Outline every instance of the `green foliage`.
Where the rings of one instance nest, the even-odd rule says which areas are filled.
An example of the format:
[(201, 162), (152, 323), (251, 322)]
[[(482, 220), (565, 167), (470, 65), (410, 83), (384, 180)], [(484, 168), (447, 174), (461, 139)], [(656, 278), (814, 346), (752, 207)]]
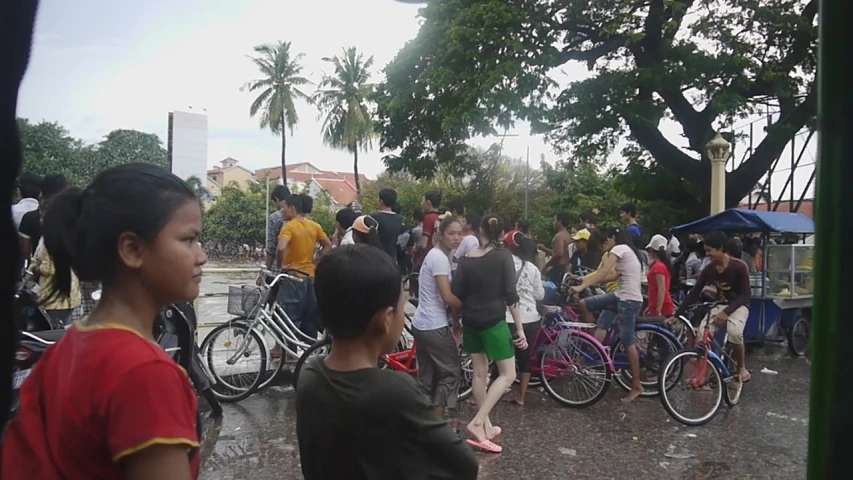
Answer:
[[(382, 134), (382, 151), (397, 152), (384, 159), (390, 170), (408, 172), (420, 178), (430, 178), (439, 168), (465, 170), (472, 167), (465, 155), (464, 142), (474, 135), (492, 135), (497, 127), (508, 128), (516, 118), (528, 120), (570, 159), (593, 161), (607, 157), (624, 136), (650, 153), (659, 165), (702, 189), (708, 189), (707, 162), (702, 150), (717, 128), (724, 127), (768, 104), (778, 108), (779, 117), (749, 158), (728, 176), (728, 204), (736, 203), (750, 191), (797, 131), (810, 123), (816, 112), (815, 66), (817, 0), (783, 0), (760, 2), (753, 0), (643, 0), (568, 0), (556, 3), (550, 0), (506, 1), (432, 0), (421, 10), (422, 24), (418, 36), (405, 46), (385, 69), (385, 80), (377, 87), (377, 121)], [(584, 62), (593, 75), (559, 89), (552, 72), (570, 62)], [(664, 117), (680, 123), (687, 141), (686, 151), (664, 138), (658, 127)]]
[(100, 172), (108, 168), (123, 164), (137, 162), (151, 163), (168, 169), (168, 160), (167, 153), (157, 135), (131, 130), (113, 130), (97, 145), (92, 146), (72, 137), (66, 129), (57, 123), (43, 121), (33, 125), (26, 119), (17, 119), (22, 142), (24, 161), (22, 171), (29, 171), (42, 175), (63, 173), (73, 185), (85, 186)]
[(370, 69), (373, 64), (373, 56), (366, 59), (358, 52), (355, 46), (343, 50), (342, 57), (323, 58), (324, 61), (332, 64), (334, 68), (334, 75), (324, 75), (313, 98), (313, 102), (320, 110), (323, 121), (322, 130), (324, 143), (334, 148), (349, 151), (353, 156), (353, 168), (357, 193), (361, 196), (361, 184), (358, 172), (358, 150), (368, 150), (372, 145), (372, 140), (375, 135), (374, 125), (366, 102), (372, 91), (373, 87), (369, 82), (371, 74)]
[(219, 196), (216, 201), (206, 212), (203, 234), (205, 240), (214, 240), (227, 243), (252, 245), (264, 242), (266, 237), (266, 197), (259, 191), (243, 191), (237, 185), (233, 184), (223, 187)]

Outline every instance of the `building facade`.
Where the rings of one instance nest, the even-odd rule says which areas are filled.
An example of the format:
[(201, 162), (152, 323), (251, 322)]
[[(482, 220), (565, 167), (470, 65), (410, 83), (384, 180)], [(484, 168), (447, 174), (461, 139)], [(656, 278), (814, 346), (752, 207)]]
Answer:
[(168, 114), (168, 143), (167, 147), (169, 164), (171, 172), (185, 180), (195, 175), (203, 184), (206, 179), (208, 147), (208, 119), (206, 115), (186, 112), (175, 111)]

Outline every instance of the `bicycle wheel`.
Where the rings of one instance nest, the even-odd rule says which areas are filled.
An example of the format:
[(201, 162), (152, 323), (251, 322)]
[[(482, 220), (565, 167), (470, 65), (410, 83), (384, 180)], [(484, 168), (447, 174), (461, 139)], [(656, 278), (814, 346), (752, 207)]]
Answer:
[(297, 362), (293, 372), (292, 383), (294, 390), (296, 390), (299, 376), (303, 367), (308, 360), (313, 357), (323, 357), (327, 355), (330, 350), (331, 342), (331, 337), (325, 337), (325, 338), (317, 342), (306, 350)]
[[(662, 404), (671, 417), (684, 425), (693, 426), (698, 426), (706, 424), (716, 415), (723, 400), (724, 383), (719, 371), (704, 355), (701, 350), (682, 350), (671, 355), (662, 368), (658, 388)], [(679, 400), (682, 395), (691, 394), (702, 405), (692, 410)], [(674, 386), (664, 386), (663, 382), (671, 377), (680, 379)], [(677, 375), (673, 374), (675, 369), (679, 369), (681, 373)], [(700, 376), (699, 382), (693, 381)]]
[(808, 353), (809, 347), (810, 324), (805, 317), (799, 317), (791, 327), (787, 331), (788, 348), (790, 353), (794, 356), (804, 356)]
[[(600, 344), (576, 331), (566, 329), (556, 340), (543, 346), (543, 352), (540, 358), (540, 365), (542, 384), (549, 396), (564, 406), (576, 408), (586, 407), (594, 404), (604, 396), (609, 388), (612, 373), (609, 364), (609, 356)], [(564, 380), (570, 386), (564, 390), (560, 387)], [(577, 395), (567, 394), (569, 389), (575, 391)]]
[[(246, 398), (255, 392), (261, 380), (261, 372), (266, 371), (266, 361), (268, 354), (265, 344), (259, 334), (241, 322), (228, 322), (217, 327), (208, 334), (202, 343), (200, 350), (202, 357), (207, 361), (208, 369), (217, 381), (211, 388), (221, 402), (236, 402)], [(221, 348), (214, 348), (215, 342), (222, 336), (226, 337)], [(242, 353), (235, 358), (238, 352)]]
[(696, 333), (694, 328), (688, 320), (682, 317), (676, 317), (676, 322), (668, 327), (675, 334), (682, 346), (694, 345)]
[[(642, 396), (654, 396), (658, 394), (658, 380), (660, 372), (660, 368), (665, 360), (674, 352), (679, 350), (680, 346), (675, 344), (672, 339), (654, 329), (638, 325), (636, 332), (638, 354), (640, 358), (641, 382), (644, 389)], [(621, 370), (615, 374), (614, 379), (623, 390), (630, 391), (633, 379), (629, 370)], [(627, 358), (627, 354), (620, 338), (611, 350), (611, 355), (614, 359), (619, 358)], [(672, 380), (668, 380), (667, 385), (672, 386)]]

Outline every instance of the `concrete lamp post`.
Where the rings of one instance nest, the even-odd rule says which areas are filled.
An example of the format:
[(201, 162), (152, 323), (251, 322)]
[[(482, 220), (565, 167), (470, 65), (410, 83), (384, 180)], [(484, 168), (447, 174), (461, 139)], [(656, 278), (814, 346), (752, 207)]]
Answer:
[(726, 140), (717, 132), (714, 138), (706, 144), (706, 152), (711, 164), (711, 179), (710, 214), (716, 214), (725, 210), (726, 188), (726, 177), (725, 166), (730, 154), (731, 144)]

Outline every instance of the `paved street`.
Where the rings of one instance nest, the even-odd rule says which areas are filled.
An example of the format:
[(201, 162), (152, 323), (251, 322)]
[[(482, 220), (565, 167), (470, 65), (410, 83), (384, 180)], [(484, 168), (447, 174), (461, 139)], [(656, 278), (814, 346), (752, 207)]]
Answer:
[[(615, 384), (599, 404), (584, 410), (563, 409), (542, 392), (531, 392), (527, 406), (520, 408), (501, 402), (494, 413), (493, 421), (504, 428), (505, 433), (501, 442), (505, 450), (501, 455), (480, 455), (482, 479), (565, 479), (569, 478), (700, 479), (801, 479), (805, 477), (808, 411), (809, 365), (806, 359), (790, 359), (783, 348), (767, 347), (749, 356), (753, 379), (746, 387), (742, 404), (730, 410), (726, 408), (707, 426), (687, 428), (669, 418), (657, 398), (642, 399), (635, 404), (623, 405), (618, 399), (624, 394)], [(201, 479), (205, 480), (256, 479), (301, 479), (296, 435), (293, 391), (287, 387), (273, 387), (238, 404), (227, 406), (222, 422), (206, 421)], [(200, 308), (203, 318), (228, 318), (212, 311), (215, 307), (224, 313), (224, 297), (202, 300)], [(474, 413), (466, 406), (451, 419), (461, 428)], [(216, 280), (205, 280), (204, 291), (235, 282), (234, 278)], [(779, 374), (760, 373), (764, 367)]]

